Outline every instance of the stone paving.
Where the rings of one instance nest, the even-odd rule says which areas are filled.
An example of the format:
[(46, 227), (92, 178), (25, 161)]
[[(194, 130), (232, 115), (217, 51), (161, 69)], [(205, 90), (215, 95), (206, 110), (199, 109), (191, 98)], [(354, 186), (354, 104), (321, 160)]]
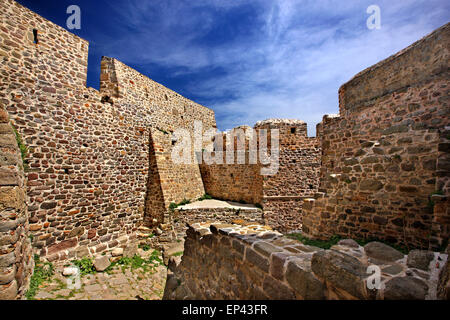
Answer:
[[(162, 299), (167, 275), (167, 269), (165, 265), (156, 262), (152, 270), (145, 272), (143, 269), (139, 268), (133, 270), (129, 267), (122, 269), (122, 266), (115, 266), (110, 272), (100, 272), (81, 276), (81, 289), (69, 289), (67, 285), (67, 277), (62, 275), (64, 264), (54, 266), (55, 270), (53, 277), (42, 285), (35, 296), (35, 300), (158, 300)], [(139, 250), (138, 254), (145, 258), (149, 251)]]
[(250, 204), (244, 204), (236, 202), (230, 201), (226, 201), (214, 199), (207, 199), (205, 200), (193, 202), (182, 206), (180, 206), (176, 209), (188, 210), (204, 208), (214, 209), (215, 208), (223, 208), (239, 210), (253, 209), (257, 209), (256, 205)]

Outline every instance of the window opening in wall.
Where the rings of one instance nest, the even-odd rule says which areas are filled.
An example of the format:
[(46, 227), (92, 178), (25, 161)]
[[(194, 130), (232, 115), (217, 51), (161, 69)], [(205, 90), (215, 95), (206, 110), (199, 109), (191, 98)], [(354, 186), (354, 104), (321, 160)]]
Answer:
[(64, 172), (65, 174), (69, 174), (69, 169), (68, 168), (64, 168)]
[(38, 44), (38, 31), (37, 29), (33, 29), (33, 40), (34, 38), (33, 42), (36, 44)]
[(296, 128), (294, 127), (292, 128), (291, 129), (291, 134), (295, 134), (296, 132)]

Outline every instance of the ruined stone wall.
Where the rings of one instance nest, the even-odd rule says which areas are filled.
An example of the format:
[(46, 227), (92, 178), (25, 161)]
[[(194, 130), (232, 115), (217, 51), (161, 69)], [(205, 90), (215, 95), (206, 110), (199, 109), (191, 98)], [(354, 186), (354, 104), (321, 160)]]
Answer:
[(188, 228), (188, 224), (201, 223), (220, 221), (224, 223), (244, 222), (249, 223), (265, 224), (262, 210), (258, 208), (247, 208), (239, 210), (228, 208), (199, 208), (186, 210), (176, 209), (167, 215), (166, 223), (161, 226), (163, 232), (162, 236), (152, 238), (151, 243), (159, 246), (163, 243), (173, 243), (177, 241), (184, 240), (186, 236), (186, 232)]
[(302, 221), (302, 206), (304, 198), (312, 196), (318, 191), (321, 150), (318, 138), (307, 136), (307, 125), (304, 121), (296, 120), (273, 119), (259, 122), (254, 127), (258, 129), (266, 129), (270, 135), (270, 129), (279, 129), (279, 148), (280, 148), (278, 172), (274, 175), (268, 175), (263, 177), (263, 200), (264, 216), (270, 226), (280, 231), (285, 232), (301, 229)]
[[(342, 240), (328, 251), (316, 247), (305, 245), (295, 240), (289, 239), (265, 226), (258, 225), (202, 224), (197, 223), (190, 226), (188, 230), (181, 262), (171, 261), (163, 299), (217, 299), (234, 300), (263, 299), (288, 300), (292, 299), (321, 300), (366, 300), (439, 299), (436, 287), (441, 288), (449, 280), (443, 275), (439, 281), (437, 274), (446, 267), (448, 255), (426, 251), (414, 250), (406, 255), (380, 242), (371, 242), (362, 247), (350, 239)], [(370, 274), (366, 270), (369, 265), (379, 267), (381, 271), (380, 288), (368, 289), (367, 281)]]
[[(125, 238), (134, 240), (136, 228), (143, 222), (145, 198), (149, 201), (153, 194), (147, 194), (147, 185), (153, 181), (160, 181), (162, 186), (158, 205), (180, 198), (184, 190), (178, 190), (181, 184), (171, 184), (169, 179), (197, 177), (189, 181), (195, 194), (201, 195), (203, 191), (198, 166), (159, 175), (158, 170), (172, 160), (155, 156), (150, 174), (150, 141), (162, 145), (166, 141), (160, 137), (149, 137), (152, 129), (168, 132), (178, 125), (190, 126), (194, 118), (202, 120), (206, 127), (215, 125), (213, 111), (195, 104), (149, 79), (114, 59), (106, 58), (102, 60), (102, 71), (101, 91), (85, 87), (87, 66), (88, 42), (57, 26), (11, 0), (0, 2), (0, 57), (1, 61), (0, 82), (0, 99), (29, 149), (27, 177), (27, 189), (29, 197), (30, 229), (34, 236), (33, 245), (40, 249), (40, 254), (51, 260), (98, 253), (116, 246)], [(33, 29), (37, 29), (37, 43), (34, 43)], [(146, 212), (158, 214), (159, 207)]]
[[(137, 113), (132, 117), (140, 117), (145, 119), (146, 128), (152, 127), (152, 132), (151, 142), (155, 145), (154, 150), (155, 171), (150, 172), (148, 184), (161, 184), (162, 196), (166, 209), (171, 202), (177, 203), (184, 199), (196, 199), (205, 193), (198, 164), (194, 162), (193, 153), (191, 163), (176, 164), (172, 160), (171, 154), (175, 144), (181, 142), (174, 140), (174, 132), (181, 127), (189, 132), (192, 142), (191, 146), (193, 152), (194, 121), (201, 121), (203, 132), (216, 127), (214, 113), (213, 111), (200, 105), (157, 83), (115, 59), (103, 57), (100, 87), (105, 100), (112, 100), (119, 99), (122, 104), (129, 104), (135, 106)], [(161, 205), (153, 207), (149, 204), (145, 209), (146, 221), (149, 222), (161, 215)], [(152, 199), (152, 193), (149, 193), (147, 198)]]
[[(262, 175), (261, 169), (270, 167), (270, 165), (262, 165), (259, 155), (256, 164), (250, 163), (248, 154), (250, 137), (247, 130), (242, 129), (246, 132), (245, 149), (245, 164), (237, 164), (237, 157), (239, 150), (238, 134), (234, 132), (234, 158), (235, 164), (225, 164), (226, 154), (222, 155), (224, 164), (200, 165), (206, 192), (216, 198), (237, 201), (242, 201), (255, 204), (261, 204), (264, 209), (264, 216), (269, 225), (284, 232), (300, 229), (302, 221), (302, 207), (303, 199), (316, 193), (318, 189), (321, 151), (318, 138), (308, 138), (306, 123), (299, 120), (272, 119), (259, 122), (254, 126), (256, 136), (261, 128), (267, 131), (267, 150), (269, 157), (271, 150), (271, 129), (279, 129), (279, 156), (278, 163), (274, 172), (268, 175)], [(261, 143), (258, 137), (257, 146)]]
[(304, 204), (303, 232), (314, 237), (325, 238), (335, 234), (360, 238), (377, 238), (424, 248), (439, 246), (448, 235), (449, 216), (448, 208), (440, 207), (439, 228), (434, 222), (434, 203), (430, 198), (436, 191), (448, 196), (448, 134), (445, 127), (449, 125), (448, 86), (449, 73), (448, 69), (450, 25), (445, 25), (428, 36), (393, 56), (360, 73), (340, 88), (340, 116), (325, 116), (317, 129), (322, 145), (322, 164), (320, 176), (320, 193)]
[(0, 300), (20, 299), (28, 288), (30, 277), (34, 266), (29, 231), (26, 188), (26, 179), (24, 174), (21, 153), (18, 147), (15, 134), (12, 127), (9, 122), (8, 114), (0, 102)]

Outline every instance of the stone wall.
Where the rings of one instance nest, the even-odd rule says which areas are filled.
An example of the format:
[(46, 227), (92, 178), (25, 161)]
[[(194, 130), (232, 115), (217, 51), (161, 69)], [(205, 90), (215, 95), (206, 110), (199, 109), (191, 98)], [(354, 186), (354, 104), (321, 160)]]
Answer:
[(225, 208), (198, 208), (194, 209), (176, 209), (172, 212), (169, 211), (166, 215), (165, 223), (161, 225), (162, 234), (156, 237), (150, 238), (148, 242), (155, 248), (162, 248), (166, 244), (183, 241), (186, 236), (186, 232), (189, 224), (200, 223), (204, 223), (218, 221), (225, 223), (233, 223), (237, 222), (244, 223), (250, 223), (265, 224), (262, 210), (258, 208), (247, 208), (243, 209)]
[[(30, 229), (34, 237), (33, 245), (39, 249), (40, 254), (52, 260), (97, 253), (116, 247), (121, 241), (134, 240), (137, 227), (145, 221), (150, 224), (159, 217), (162, 206), (167, 207), (171, 201), (181, 201), (190, 191), (193, 197), (202, 195), (204, 191), (198, 166), (172, 167), (171, 159), (166, 157), (168, 150), (160, 150), (168, 145), (173, 128), (184, 127), (191, 131), (193, 120), (202, 120), (205, 129), (215, 126), (214, 112), (193, 102), (158, 84), (116, 60), (104, 57), (101, 66), (101, 91), (86, 87), (88, 42), (59, 27), (11, 0), (0, 2), (0, 99), (29, 149), (27, 177), (27, 190), (29, 197)], [(154, 188), (149, 188), (156, 181), (160, 193), (153, 193)], [(33, 29), (37, 29), (37, 39), (34, 39)]]
[(263, 200), (264, 216), (270, 226), (282, 232), (288, 232), (301, 229), (302, 223), (302, 206), (304, 198), (313, 196), (318, 190), (319, 184), (319, 178), (321, 150), (318, 138), (307, 136), (307, 124), (300, 120), (271, 119), (258, 122), (254, 127), (258, 129), (266, 129), (269, 133), (271, 129), (279, 129), (279, 148), (280, 148), (278, 172), (274, 175), (268, 175), (263, 177)]
[[(318, 139), (307, 137), (307, 124), (299, 120), (277, 119), (270, 119), (256, 123), (254, 129), (257, 136), (260, 129), (267, 130), (267, 137), (268, 155), (270, 155), (270, 129), (279, 130), (279, 162), (275, 172), (269, 175), (262, 175), (261, 169), (268, 166), (261, 165), (259, 153), (257, 163), (250, 163), (248, 151), (252, 137), (244, 126), (235, 128), (244, 130), (246, 139), (244, 144), (245, 164), (237, 164), (237, 154), (241, 151), (238, 133), (224, 135), (234, 137), (234, 164), (225, 164), (226, 154), (223, 155), (223, 164), (201, 164), (200, 167), (206, 192), (215, 198), (236, 201), (243, 201), (248, 203), (259, 204), (263, 206), (265, 218), (269, 225), (283, 232), (300, 229), (302, 222), (302, 203), (304, 198), (315, 194), (318, 189), (321, 150)], [(256, 144), (258, 146), (262, 143), (258, 140)]]
[[(448, 67), (450, 28), (448, 24), (391, 57), (360, 73), (340, 88), (340, 116), (326, 116), (316, 129), (321, 139), (322, 151), (322, 165), (320, 175), (320, 192), (312, 199), (306, 200), (303, 206), (303, 232), (311, 237), (326, 238), (334, 234), (359, 238), (377, 238), (416, 247), (438, 248), (449, 236), (448, 182), (449, 170), (448, 163), (449, 127), (448, 84), (449, 75)], [(436, 191), (444, 196), (437, 205), (431, 198)]]
[(34, 265), (30, 240), (29, 233), (26, 187), (26, 179), (24, 173), (21, 155), (16, 139), (15, 133), (9, 122), (8, 114), (0, 102), (0, 300), (13, 299), (21, 299), (28, 287), (30, 278)]
[[(188, 228), (183, 255), (180, 262), (173, 258), (169, 263), (169, 272), (163, 299), (246, 299), (273, 299), (277, 300), (304, 299), (313, 300), (360, 299), (364, 300), (437, 299), (437, 290), (444, 278), (439, 282), (438, 275), (445, 265), (448, 255), (426, 251), (413, 250), (407, 256), (381, 242), (371, 242), (362, 247), (350, 239), (342, 240), (328, 251), (289, 239), (265, 226), (255, 224), (245, 225), (217, 224), (193, 224)], [(367, 285), (369, 274), (366, 268), (370, 265), (380, 268), (380, 286), (376, 289), (369, 289)]]

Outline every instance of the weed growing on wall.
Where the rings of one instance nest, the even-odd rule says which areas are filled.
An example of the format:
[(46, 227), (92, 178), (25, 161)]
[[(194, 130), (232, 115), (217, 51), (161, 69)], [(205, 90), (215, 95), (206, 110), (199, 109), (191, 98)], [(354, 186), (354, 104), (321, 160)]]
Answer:
[(178, 203), (173, 203), (175, 202), (170, 203), (169, 207), (170, 211), (172, 211), (173, 212), (177, 207), (185, 205), (191, 203), (191, 200), (189, 199), (183, 199), (182, 201)]
[(40, 257), (35, 254), (34, 257), (35, 265), (34, 272), (31, 278), (29, 288), (25, 295), (28, 300), (33, 300), (40, 286), (41, 285), (52, 277), (54, 273), (54, 269), (53, 265), (49, 262), (44, 262), (40, 261)]
[(14, 131), (16, 138), (16, 140), (20, 150), (24, 169), (25, 171), (29, 169), (29, 166), (28, 161), (26, 158), (28, 154), (28, 149), (24, 143), (21, 136), (20, 135), (16, 128), (12, 125), (11, 125)]

